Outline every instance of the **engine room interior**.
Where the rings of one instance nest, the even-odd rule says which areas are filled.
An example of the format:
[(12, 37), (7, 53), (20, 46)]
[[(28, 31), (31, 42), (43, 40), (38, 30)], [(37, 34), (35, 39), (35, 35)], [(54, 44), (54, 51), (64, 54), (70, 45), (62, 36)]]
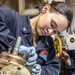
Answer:
[[(6, 8), (10, 8), (14, 10), (20, 14), (22, 16), (35, 16), (39, 14), (41, 9), (42, 9), (43, 5), (46, 3), (50, 4), (53, 1), (61, 1), (67, 3), (71, 8), (73, 13), (73, 17), (72, 22), (69, 28), (68, 28), (62, 32), (61, 32), (58, 34), (56, 34), (52, 35), (54, 46), (56, 50), (56, 55), (59, 59), (60, 63), (62, 64), (62, 62), (64, 59), (61, 57), (58, 56), (62, 56), (63, 51), (65, 51), (65, 52), (70, 54), (71, 52), (72, 55), (70, 57), (74, 56), (73, 57), (75, 61), (75, 59), (75, 55), (73, 54), (72, 53), (74, 53), (70, 51), (75, 51), (75, 24), (74, 26), (75, 22), (74, 23), (75, 15), (75, 0), (0, 0), (0, 7)], [(18, 55), (18, 50), (21, 44), (21, 42), (22, 38), (20, 37), (18, 37), (15, 45), (13, 49), (13, 53), (11, 47), (8, 49), (8, 52), (2, 52), (0, 55), (0, 75), (43, 75), (41, 74), (31, 74), (31, 67), (26, 66), (26, 61), (28, 61), (24, 58), (22, 58), (26, 55), (24, 53), (23, 57), (20, 55)], [(62, 65), (61, 66), (61, 71), (59, 75), (71, 75), (75, 75), (75, 74), (74, 74), (70, 73), (72, 74), (69, 74), (69, 72), (65, 74), (64, 70), (62, 69)], [(73, 69), (74, 73), (75, 73), (75, 62), (74, 60), (74, 71)], [(23, 30), (26, 31), (26, 29)], [(46, 54), (47, 56), (47, 53)], [(46, 59), (46, 56), (45, 57)]]

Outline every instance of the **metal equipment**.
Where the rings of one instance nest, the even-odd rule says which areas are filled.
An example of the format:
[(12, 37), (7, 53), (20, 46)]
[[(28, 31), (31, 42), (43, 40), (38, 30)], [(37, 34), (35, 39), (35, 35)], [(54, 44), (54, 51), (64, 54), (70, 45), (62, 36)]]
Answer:
[(54, 46), (56, 50), (56, 57), (59, 53), (60, 56), (62, 53), (62, 43), (60, 38), (58, 37), (56, 37), (54, 41)]
[(75, 34), (67, 34), (66, 39), (66, 48), (67, 46), (66, 50), (75, 50)]
[(18, 53), (18, 49), (20, 45), (21, 41), (21, 37), (18, 37), (17, 41), (12, 54), (10, 52), (12, 51), (9, 50), (9, 53), (5, 52), (2, 52), (0, 55), (0, 75), (31, 75), (29, 71), (25, 66), (26, 60), (21, 57), (22, 56), (17, 55)]

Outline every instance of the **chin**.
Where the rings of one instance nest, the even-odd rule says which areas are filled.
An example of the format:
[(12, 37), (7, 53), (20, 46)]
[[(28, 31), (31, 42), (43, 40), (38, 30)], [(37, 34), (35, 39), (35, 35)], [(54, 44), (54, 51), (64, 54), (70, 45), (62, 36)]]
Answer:
[(38, 36), (44, 36), (42, 34), (38, 34)]
[(41, 33), (37, 34), (40, 36), (48, 36)]
[(46, 35), (40, 34), (39, 36), (48, 36)]

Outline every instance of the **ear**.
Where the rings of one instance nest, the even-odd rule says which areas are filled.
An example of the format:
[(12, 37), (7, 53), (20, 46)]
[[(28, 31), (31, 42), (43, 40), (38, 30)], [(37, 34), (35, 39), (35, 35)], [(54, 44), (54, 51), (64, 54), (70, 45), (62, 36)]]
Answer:
[(49, 12), (51, 7), (51, 5), (49, 4), (44, 4), (46, 5), (42, 8), (42, 12), (44, 10), (46, 10), (46, 12)]

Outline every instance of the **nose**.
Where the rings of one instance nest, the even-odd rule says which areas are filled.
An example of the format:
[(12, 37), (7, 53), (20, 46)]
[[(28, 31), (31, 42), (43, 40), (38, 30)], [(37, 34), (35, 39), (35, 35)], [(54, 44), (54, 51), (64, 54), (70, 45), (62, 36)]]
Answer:
[(48, 29), (48, 34), (52, 35), (55, 34), (59, 34), (61, 33), (54, 29)]
[(51, 34), (53, 34), (54, 30), (52, 29), (48, 29), (48, 33)]

